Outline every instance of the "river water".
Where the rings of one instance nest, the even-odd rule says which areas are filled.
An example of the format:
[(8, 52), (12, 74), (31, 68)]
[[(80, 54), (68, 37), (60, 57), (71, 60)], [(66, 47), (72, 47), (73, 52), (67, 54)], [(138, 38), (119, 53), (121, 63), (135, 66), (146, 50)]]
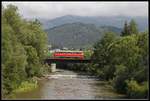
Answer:
[(119, 94), (113, 91), (110, 85), (107, 84), (107, 82), (101, 81), (99, 80), (95, 77), (86, 75), (81, 73), (77, 73), (72, 71), (60, 69), (57, 69), (57, 72), (53, 73), (52, 73), (49, 75), (47, 75), (47, 79), (43, 79), (39, 81), (39, 86), (38, 88), (34, 90), (29, 92), (16, 94), (14, 99), (52, 99), (120, 99), (124, 98), (124, 95)]

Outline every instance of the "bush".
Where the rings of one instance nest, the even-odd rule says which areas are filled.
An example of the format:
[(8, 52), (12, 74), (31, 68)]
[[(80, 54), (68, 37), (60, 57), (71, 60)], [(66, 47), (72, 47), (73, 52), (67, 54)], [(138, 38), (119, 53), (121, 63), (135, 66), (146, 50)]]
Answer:
[(134, 80), (129, 80), (131, 81), (127, 80), (126, 83), (127, 81), (127, 96), (130, 98), (139, 98), (143, 99), (148, 97), (148, 82), (143, 82), (143, 84), (139, 84)]
[(115, 77), (114, 77), (112, 82), (113, 86), (117, 91), (121, 93), (125, 93), (126, 92), (126, 88), (125, 90), (126, 87), (126, 84), (125, 79), (126, 81), (129, 77), (127, 76), (129, 76), (125, 66), (123, 65), (117, 65), (116, 68)]
[(26, 92), (31, 90), (37, 88), (38, 84), (37, 86), (37, 81), (26, 81), (22, 82), (20, 86), (12, 92), (16, 93), (25, 92)]

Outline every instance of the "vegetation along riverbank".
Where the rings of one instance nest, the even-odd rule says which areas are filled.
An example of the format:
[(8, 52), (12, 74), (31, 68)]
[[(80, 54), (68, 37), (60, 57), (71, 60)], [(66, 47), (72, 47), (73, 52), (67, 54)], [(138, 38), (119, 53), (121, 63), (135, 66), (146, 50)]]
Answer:
[(148, 48), (148, 31), (140, 32), (138, 30), (136, 22), (132, 19), (129, 24), (125, 22), (124, 28), (120, 36), (118, 36), (114, 33), (113, 32), (109, 32), (105, 33), (103, 37), (96, 43), (95, 42), (93, 53), (90, 58), (94, 61), (90, 64), (69, 64), (68, 68), (79, 71), (85, 71), (94, 75), (98, 76), (102, 79), (110, 82), (113, 87), (117, 92), (122, 93), (127, 95), (127, 98), (135, 98), (133, 99), (139, 98), (143, 99), (148, 97), (148, 88), (149, 90), (148, 81), (148, 68), (149, 70), (148, 61), (148, 55), (149, 57)]
[(22, 17), (18, 12), (18, 8), (17, 7), (12, 5), (8, 5), (6, 8), (2, 7), (2, 94), (3, 98), (4, 98), (11, 94), (13, 91), (18, 92), (25, 91), (34, 88), (36, 88), (36, 82), (32, 81), (33, 76), (39, 77), (48, 72), (48, 66), (44, 65), (43, 60), (46, 55), (45, 49), (46, 51), (47, 47), (47, 35), (43, 30), (39, 21), (37, 20), (33, 20), (29, 21), (23, 18)]

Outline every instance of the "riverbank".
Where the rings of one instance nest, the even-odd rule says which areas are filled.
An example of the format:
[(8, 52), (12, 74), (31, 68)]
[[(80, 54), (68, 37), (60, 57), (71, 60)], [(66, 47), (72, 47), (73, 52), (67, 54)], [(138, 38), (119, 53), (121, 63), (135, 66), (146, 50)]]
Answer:
[(21, 84), (18, 88), (13, 91), (13, 93), (27, 92), (38, 87), (37, 82), (38, 81), (25, 81), (21, 83)]
[(14, 90), (13, 90), (11, 94), (7, 95), (4, 97), (1, 98), (4, 99), (11, 99), (15, 98), (15, 95), (19, 93), (23, 93), (32, 91), (33, 90), (38, 88), (38, 81), (41, 80), (42, 80), (42, 78), (34, 77), (32, 79), (24, 81)]

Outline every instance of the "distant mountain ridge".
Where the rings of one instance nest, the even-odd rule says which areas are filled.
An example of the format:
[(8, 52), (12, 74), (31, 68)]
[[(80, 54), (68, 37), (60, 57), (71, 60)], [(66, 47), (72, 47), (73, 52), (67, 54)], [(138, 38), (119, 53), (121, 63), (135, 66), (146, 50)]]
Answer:
[(69, 23), (73, 23), (80, 22), (86, 24), (93, 24), (97, 26), (112, 26), (120, 28), (123, 28), (124, 22), (126, 19), (129, 22), (132, 18), (137, 22), (139, 30), (141, 31), (145, 31), (143, 30), (148, 29), (148, 18), (146, 17), (133, 17), (117, 16), (112, 17), (96, 16), (77, 16), (71, 15), (67, 15), (65, 16), (57, 17), (57, 18), (50, 20), (42, 19), (38, 19), (42, 22), (44, 29), (47, 29), (59, 26), (65, 24)]
[(124, 25), (125, 20), (129, 21), (128, 22), (133, 18), (136, 22), (138, 26), (139, 31), (145, 31), (145, 29), (148, 29), (148, 18), (144, 17), (128, 17), (122, 16), (106, 17), (98, 16), (100, 17), (94, 16), (81, 16), (67, 15), (65, 16), (58, 17), (56, 18), (51, 20), (43, 19), (38, 19), (42, 22), (43, 26), (43, 27), (48, 34), (48, 38), (49, 42), (48, 43), (53, 45), (71, 48), (92, 47), (90, 46), (95, 43), (97, 40), (101, 38), (104, 33), (109, 31), (114, 32), (118, 34), (120, 34)]
[(121, 30), (122, 29), (111, 26), (106, 26), (98, 27), (93, 24), (86, 24), (78, 22), (74, 23), (71, 23), (65, 24), (51, 28), (45, 30), (48, 34), (48, 41), (49, 41), (48, 43), (52, 45), (60, 47), (77, 48), (77, 49), (82, 48), (88, 48), (92, 46), (96, 41), (100, 39), (105, 32), (109, 32), (109, 31), (117, 33), (119, 35), (121, 31)]

